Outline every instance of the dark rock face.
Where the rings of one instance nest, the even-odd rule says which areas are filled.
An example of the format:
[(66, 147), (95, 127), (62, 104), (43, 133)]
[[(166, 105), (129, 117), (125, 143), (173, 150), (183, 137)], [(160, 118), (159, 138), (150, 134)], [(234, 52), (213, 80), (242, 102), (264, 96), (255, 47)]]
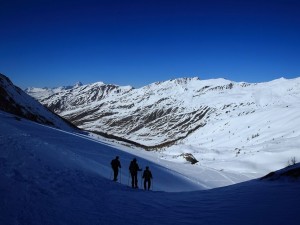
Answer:
[(180, 155), (186, 159), (186, 160), (192, 164), (194, 164), (198, 162), (198, 160), (190, 153), (184, 153)]
[(2, 74), (0, 74), (0, 110), (13, 114), (22, 118), (28, 119), (35, 122), (60, 128), (72, 129), (76, 128), (76, 127), (64, 119), (54, 114), (34, 99), (19, 88), (15, 86), (9, 79), (9, 78)]

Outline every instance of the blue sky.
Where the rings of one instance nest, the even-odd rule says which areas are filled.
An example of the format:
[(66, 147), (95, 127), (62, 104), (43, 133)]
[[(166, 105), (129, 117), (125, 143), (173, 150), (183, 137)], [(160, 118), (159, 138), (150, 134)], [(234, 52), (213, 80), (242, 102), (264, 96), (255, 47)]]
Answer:
[(53, 0), (0, 0), (0, 72), (6, 75), (17, 85), (23, 88), (30, 86), (41, 87), (50, 87), (73, 84), (78, 81), (85, 84), (100, 81), (108, 83), (138, 87), (154, 82), (181, 77), (192, 77), (197, 76), (203, 79), (217, 78), (221, 77), (235, 81), (262, 82), (282, 77), (291, 78), (300, 77), (300, 0), (290, 0), (249, 1), (233, 0), (158, 0)]

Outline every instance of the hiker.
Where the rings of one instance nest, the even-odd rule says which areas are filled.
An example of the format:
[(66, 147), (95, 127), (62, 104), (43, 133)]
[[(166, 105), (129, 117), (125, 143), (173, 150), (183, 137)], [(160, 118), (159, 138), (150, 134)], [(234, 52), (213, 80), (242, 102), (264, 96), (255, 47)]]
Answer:
[(129, 167), (130, 175), (131, 173), (132, 183), (132, 188), (138, 188), (138, 184), (137, 173), (138, 171), (142, 171), (142, 169), (140, 169), (137, 163), (137, 161), (135, 157), (131, 162)]
[(113, 170), (114, 174), (114, 179), (112, 180), (117, 181), (118, 174), (119, 170), (120, 167), (121, 169), (121, 165), (119, 160), (119, 156), (115, 156), (117, 157), (111, 161), (111, 166)]
[[(151, 184), (151, 179), (153, 178), (152, 175), (151, 171), (150, 171), (148, 166), (147, 166), (143, 173), (143, 177), (141, 178), (144, 178), (144, 190), (150, 190)], [(147, 184), (148, 182), (148, 186)]]

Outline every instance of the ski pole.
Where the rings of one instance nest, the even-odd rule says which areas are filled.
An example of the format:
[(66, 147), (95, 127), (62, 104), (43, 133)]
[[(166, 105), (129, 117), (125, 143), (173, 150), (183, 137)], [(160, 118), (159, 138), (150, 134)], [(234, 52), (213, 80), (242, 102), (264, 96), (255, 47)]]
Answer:
[(130, 174), (128, 177), (128, 185), (129, 187), (130, 178)]
[(120, 167), (120, 184), (122, 184), (121, 180), (122, 176), (122, 169)]
[(143, 178), (142, 177), (142, 172), (141, 175), (141, 189), (143, 189), (142, 182)]
[(110, 177), (110, 181), (112, 178), (112, 172), (111, 170)]
[(153, 179), (152, 177), (151, 182), (152, 180), (151, 190), (153, 191), (154, 184)]

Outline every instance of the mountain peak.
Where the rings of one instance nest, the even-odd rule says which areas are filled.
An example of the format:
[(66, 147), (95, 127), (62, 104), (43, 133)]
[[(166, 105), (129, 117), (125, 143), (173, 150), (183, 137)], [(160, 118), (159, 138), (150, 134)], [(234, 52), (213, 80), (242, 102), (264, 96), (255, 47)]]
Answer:
[(74, 88), (81, 87), (83, 85), (82, 82), (79, 81), (75, 83)]

